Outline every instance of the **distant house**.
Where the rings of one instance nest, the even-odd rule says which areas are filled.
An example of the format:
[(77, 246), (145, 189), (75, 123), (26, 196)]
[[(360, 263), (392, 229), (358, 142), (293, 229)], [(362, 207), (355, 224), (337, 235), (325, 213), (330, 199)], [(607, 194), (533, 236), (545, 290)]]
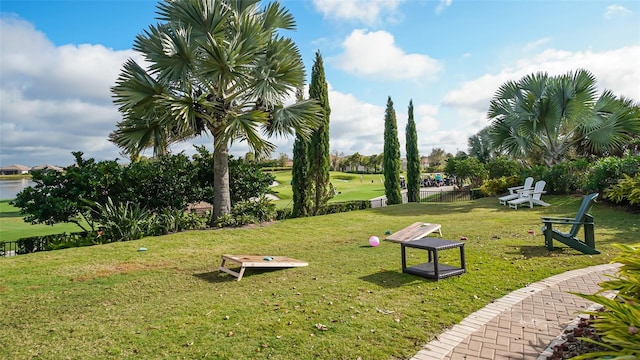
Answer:
[(29, 174), (31, 168), (28, 167), (23, 165), (17, 164), (13, 164), (8, 166), (0, 168), (0, 175), (16, 175)]
[(42, 165), (38, 165), (31, 168), (31, 171), (37, 171), (35, 170), (42, 171), (61, 171), (64, 169), (63, 168), (53, 165), (48, 164), (44, 164)]

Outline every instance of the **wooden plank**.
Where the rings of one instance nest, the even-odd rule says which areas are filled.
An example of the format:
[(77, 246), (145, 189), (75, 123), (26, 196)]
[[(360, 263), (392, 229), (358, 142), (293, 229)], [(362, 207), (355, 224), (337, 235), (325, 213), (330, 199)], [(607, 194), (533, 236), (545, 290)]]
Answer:
[[(237, 281), (240, 281), (246, 268), (274, 268), (297, 267), (308, 266), (307, 262), (302, 261), (284, 256), (247, 255), (234, 255), (224, 254), (222, 257), (222, 261), (219, 270), (227, 273), (237, 278)], [(225, 266), (228, 262), (240, 266), (240, 271), (238, 272), (231, 270)]]
[[(222, 255), (222, 258), (226, 260), (240, 265), (243, 267), (297, 267), (307, 266), (309, 263), (284, 256), (249, 255)], [(272, 259), (270, 260), (264, 260), (266, 259)]]
[(436, 224), (420, 222), (416, 222), (407, 227), (392, 234), (388, 236), (385, 240), (398, 243), (415, 240), (425, 237), (433, 232), (438, 231), (442, 238), (441, 226), (440, 224)]

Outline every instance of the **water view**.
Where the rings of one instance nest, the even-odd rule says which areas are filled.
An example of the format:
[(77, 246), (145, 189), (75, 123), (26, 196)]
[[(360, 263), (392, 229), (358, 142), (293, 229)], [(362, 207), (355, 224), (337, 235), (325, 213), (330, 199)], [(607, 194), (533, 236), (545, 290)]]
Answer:
[(31, 186), (35, 184), (31, 179), (12, 179), (10, 180), (0, 180), (0, 199), (14, 199), (18, 193), (27, 187)]

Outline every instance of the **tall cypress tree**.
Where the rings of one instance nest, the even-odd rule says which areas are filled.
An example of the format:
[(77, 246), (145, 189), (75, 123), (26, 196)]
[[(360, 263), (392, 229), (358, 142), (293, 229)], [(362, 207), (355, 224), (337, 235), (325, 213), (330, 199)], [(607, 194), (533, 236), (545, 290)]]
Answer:
[[(292, 213), (294, 217), (304, 217), (309, 216), (312, 212), (312, 204), (313, 182), (309, 171), (308, 150), (308, 141), (304, 140), (301, 136), (297, 135), (293, 147), (293, 157), (292, 178), (291, 183), (293, 195), (293, 208)], [(299, 88), (296, 95), (298, 101), (303, 101), (303, 89)]]
[(416, 127), (413, 114), (413, 105), (411, 99), (408, 110), (408, 120), (406, 128), (406, 145), (407, 167), (407, 190), (408, 202), (419, 202), (420, 182), (420, 159), (418, 149), (418, 144)]
[(329, 181), (330, 159), (329, 134), (330, 110), (328, 95), (328, 88), (325, 76), (323, 61), (320, 52), (317, 50), (315, 60), (312, 68), (311, 81), (309, 88), (309, 95), (310, 99), (316, 99), (324, 111), (324, 120), (313, 134), (308, 148), (309, 156), (309, 169), (314, 185), (313, 212), (314, 216), (319, 210), (325, 206), (330, 197)]
[(391, 98), (389, 95), (385, 112), (384, 145), (384, 152), (383, 159), (385, 183), (385, 192), (388, 205), (398, 204), (402, 203), (402, 199), (400, 187), (400, 167), (401, 169), (400, 152), (396, 116)]

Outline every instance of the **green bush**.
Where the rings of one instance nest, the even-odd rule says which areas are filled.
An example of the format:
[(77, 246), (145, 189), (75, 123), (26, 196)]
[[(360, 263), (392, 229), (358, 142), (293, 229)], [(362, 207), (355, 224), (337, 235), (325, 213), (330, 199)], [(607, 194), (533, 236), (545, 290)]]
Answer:
[[(600, 345), (608, 350), (590, 353), (578, 356), (572, 359), (588, 359), (597, 358), (620, 359), (637, 359), (640, 355), (640, 246), (616, 245), (623, 252), (614, 260), (622, 264), (613, 280), (605, 281), (599, 285), (603, 288), (597, 293), (592, 295), (586, 294), (575, 294), (586, 299), (603, 305), (605, 310), (601, 312), (588, 312), (591, 316), (595, 317), (592, 324), (603, 342), (599, 342), (588, 338), (582, 338), (582, 340)], [(618, 291), (615, 299), (610, 299), (602, 295), (602, 291)]]
[(213, 226), (218, 227), (233, 227), (242, 226), (250, 224), (259, 223), (275, 220), (277, 216), (276, 206), (272, 201), (265, 197), (261, 197), (257, 199), (237, 202), (233, 207), (230, 214), (225, 214), (214, 221)]
[(106, 203), (102, 204), (96, 204), (98, 210), (95, 215), (96, 220), (100, 225), (102, 235), (107, 241), (112, 242), (135, 240), (153, 234), (156, 218), (154, 214), (143, 208), (138, 204), (129, 202), (114, 204), (112, 200), (108, 198)]
[(276, 217), (276, 207), (274, 203), (263, 195), (261, 198), (246, 201), (242, 201), (234, 205), (232, 211), (232, 215), (236, 216), (247, 215), (254, 217), (257, 222), (265, 222), (274, 220)]
[(177, 209), (165, 209), (155, 215), (154, 220), (150, 226), (149, 235), (157, 236), (181, 231), (203, 229), (207, 227), (209, 215), (202, 216), (195, 213), (190, 213)]
[(276, 210), (276, 220), (283, 220), (288, 219), (293, 217), (292, 209), (288, 208), (281, 208)]
[(585, 160), (581, 159), (579, 160), (567, 161), (554, 165), (544, 174), (543, 178), (546, 182), (545, 190), (549, 193), (554, 194), (572, 194), (582, 189), (589, 163)]
[(611, 200), (616, 203), (627, 203), (640, 207), (640, 172), (633, 177), (623, 174), (623, 178), (616, 184), (605, 190), (605, 198)]
[(586, 183), (583, 189), (585, 193), (597, 192), (604, 193), (605, 190), (611, 186), (616, 184), (620, 178), (621, 180), (624, 174), (631, 176), (635, 176), (638, 172), (638, 168), (640, 168), (640, 156), (627, 156), (622, 158), (614, 157), (609, 157), (600, 159), (592, 165), (588, 172)]
[(342, 202), (330, 203), (328, 204), (318, 212), (318, 215), (332, 214), (366, 209), (371, 207), (371, 204), (369, 200), (353, 200), (355, 201)]
[(457, 157), (453, 158), (447, 159), (444, 172), (448, 175), (456, 177), (456, 182), (458, 187), (462, 187), (465, 183), (470, 182), (473, 187), (480, 186), (484, 180), (488, 177), (488, 172), (485, 167), (477, 158), (473, 157), (461, 158)]
[(493, 179), (505, 177), (511, 177), (517, 175), (520, 167), (518, 163), (514, 160), (507, 158), (503, 156), (499, 156), (487, 162), (485, 166), (488, 172), (489, 179)]
[(199, 230), (207, 228), (208, 219), (211, 214), (209, 213), (203, 216), (195, 213), (191, 213), (183, 212), (181, 216), (181, 225), (180, 230)]
[(194, 165), (186, 155), (181, 154), (167, 155), (156, 158), (142, 160), (132, 163), (123, 170), (122, 187), (126, 188), (126, 194), (116, 194), (110, 197), (116, 202), (129, 202), (136, 203), (153, 213), (162, 213), (165, 209), (176, 210), (184, 210), (189, 203), (201, 200), (202, 191), (196, 177), (196, 169)]
[(494, 196), (506, 193), (509, 187), (514, 187), (522, 185), (523, 181), (517, 176), (511, 176), (507, 177), (503, 176), (498, 178), (488, 180), (484, 182), (480, 189), (481, 193), (485, 196)]
[[(36, 171), (31, 175), (35, 185), (27, 188), (17, 194), (15, 200), (10, 203), (19, 208), (26, 222), (34, 224), (43, 224), (52, 225), (62, 222), (71, 222), (76, 224), (85, 231), (89, 230), (84, 227), (84, 222), (80, 220), (79, 214), (89, 215), (87, 204), (83, 199), (91, 200), (96, 203), (104, 203), (108, 197), (118, 201), (124, 190), (122, 184), (123, 168), (114, 161), (105, 161), (97, 162), (93, 159), (84, 160), (82, 152), (74, 152), (75, 164), (67, 167), (62, 171)], [(93, 229), (92, 219), (87, 216), (88, 225)]]
[[(60, 171), (34, 172), (33, 177), (34, 185), (19, 193), (11, 204), (19, 207), (27, 222), (51, 225), (62, 222), (73, 222), (86, 231), (95, 229), (96, 216), (103, 210), (98, 208), (96, 204), (108, 204), (108, 199), (115, 204), (131, 203), (165, 217), (149, 231), (160, 234), (179, 230), (182, 217), (168, 217), (164, 210), (178, 211), (185, 209), (188, 203), (204, 200), (213, 204), (213, 155), (201, 146), (191, 160), (183, 154), (162, 156), (158, 158), (141, 160), (125, 167), (120, 165), (115, 161), (103, 161), (97, 162), (93, 159), (83, 159), (81, 152), (73, 152), (76, 163)], [(261, 171), (255, 163), (249, 163), (229, 157), (230, 189), (232, 204), (268, 193), (275, 176)], [(84, 220), (90, 225), (86, 228)]]

